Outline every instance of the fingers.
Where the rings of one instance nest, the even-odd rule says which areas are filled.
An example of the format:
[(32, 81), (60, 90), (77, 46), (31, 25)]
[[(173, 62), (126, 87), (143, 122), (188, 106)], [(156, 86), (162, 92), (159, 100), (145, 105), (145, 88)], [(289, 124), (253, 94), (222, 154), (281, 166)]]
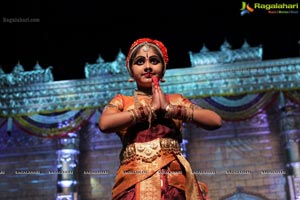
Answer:
[(151, 105), (154, 110), (158, 110), (165, 109), (165, 107), (166, 107), (168, 103), (166, 99), (165, 95), (161, 87), (154, 84), (152, 84), (152, 101)]
[(155, 85), (152, 81), (152, 93), (154, 96), (155, 90)]
[(156, 111), (157, 110), (159, 110), (161, 106), (160, 105), (160, 96), (158, 88), (153, 84), (152, 85), (152, 97), (151, 108)]

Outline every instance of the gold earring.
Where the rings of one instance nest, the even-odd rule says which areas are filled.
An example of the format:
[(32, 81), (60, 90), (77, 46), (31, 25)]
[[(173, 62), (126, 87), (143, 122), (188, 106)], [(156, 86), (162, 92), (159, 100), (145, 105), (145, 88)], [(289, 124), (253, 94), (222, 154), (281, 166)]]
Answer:
[(129, 78), (128, 81), (129, 82), (134, 82), (134, 79), (133, 78)]

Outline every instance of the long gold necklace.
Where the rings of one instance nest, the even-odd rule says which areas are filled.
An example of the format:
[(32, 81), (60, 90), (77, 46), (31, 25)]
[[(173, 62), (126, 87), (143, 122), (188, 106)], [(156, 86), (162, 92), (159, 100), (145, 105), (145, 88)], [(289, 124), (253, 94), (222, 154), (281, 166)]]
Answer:
[[(135, 90), (134, 93), (134, 100), (136, 109), (140, 109), (138, 108), (142, 107), (141, 103), (140, 103), (138, 99), (138, 95), (146, 96), (150, 100), (152, 99), (152, 95), (150, 95), (141, 91)], [(152, 123), (153, 115), (155, 115), (155, 114), (151, 109), (150, 105), (147, 104), (147, 102), (145, 102), (145, 105), (143, 105), (144, 108), (147, 109), (149, 115), (148, 116), (149, 128), (151, 127)]]
[[(152, 94), (148, 94), (144, 92), (137, 90), (136, 91), (135, 89), (134, 94), (135, 107), (138, 108), (142, 106), (138, 99), (138, 95), (142, 96), (146, 96), (148, 100), (151, 100), (152, 98)], [(148, 103), (146, 102), (145, 102), (146, 104)], [(147, 104), (146, 106), (148, 106)]]

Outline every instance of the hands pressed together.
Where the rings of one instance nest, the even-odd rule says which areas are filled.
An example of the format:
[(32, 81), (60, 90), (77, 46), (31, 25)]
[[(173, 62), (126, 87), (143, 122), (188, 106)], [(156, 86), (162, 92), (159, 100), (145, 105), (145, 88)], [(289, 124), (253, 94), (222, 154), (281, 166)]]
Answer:
[(155, 76), (153, 76), (152, 79), (153, 80), (152, 85), (152, 97), (151, 110), (155, 112), (155, 111), (162, 110), (166, 110), (168, 103), (164, 94), (159, 84), (158, 78)]
[[(218, 128), (222, 125), (222, 120), (218, 114), (210, 110), (201, 108), (196, 106), (192, 104), (189, 108), (182, 105), (173, 105), (168, 102), (166, 96), (160, 86), (158, 82), (154, 79), (152, 82), (152, 100), (149, 106), (143, 106), (129, 110), (125, 112), (105, 111), (99, 121), (99, 127), (102, 132), (113, 132), (133, 124), (143, 121), (149, 121), (149, 127), (151, 127), (152, 120), (156, 119), (156, 114), (161, 111), (165, 113), (164, 117), (170, 119), (176, 119), (193, 122), (205, 129), (209, 130), (213, 130)], [(110, 123), (113, 121), (115, 123)]]
[(165, 118), (170, 118), (181, 119), (187, 121), (192, 121), (204, 128), (208, 130), (212, 130), (216, 129), (220, 127), (222, 123), (222, 120), (220, 116), (216, 113), (210, 110), (204, 109), (201, 108), (196, 105), (192, 105), (192, 107), (186, 107), (178, 105), (171, 105), (167, 100), (159, 84), (157, 77), (153, 77), (152, 80), (153, 80), (152, 85), (152, 97), (151, 108), (152, 112), (155, 112), (161, 110), (166, 112)]

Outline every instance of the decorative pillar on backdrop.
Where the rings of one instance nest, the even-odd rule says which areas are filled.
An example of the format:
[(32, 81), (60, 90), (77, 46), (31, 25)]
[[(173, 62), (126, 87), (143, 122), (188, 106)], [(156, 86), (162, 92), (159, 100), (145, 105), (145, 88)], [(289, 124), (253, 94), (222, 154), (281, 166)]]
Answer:
[(57, 162), (58, 160), (57, 168), (58, 172), (57, 187), (57, 193), (56, 200), (74, 200), (78, 199), (77, 182), (77, 169), (78, 163), (79, 145), (79, 141), (77, 133), (69, 133), (68, 136), (69, 137), (58, 139)]
[(281, 134), (284, 139), (284, 144), (287, 154), (287, 161), (286, 165), (288, 173), (287, 174), (289, 191), (290, 195), (290, 199), (296, 200), (300, 200), (300, 142), (300, 127), (299, 123), (300, 119), (300, 116), (297, 110), (297, 105), (287, 99), (281, 91), (280, 96), (279, 107), (281, 111), (280, 124), (280, 128)]
[(187, 127), (188, 125), (184, 123), (183, 125), (182, 140), (180, 147), (181, 145), (181, 151), (184, 157), (186, 158), (188, 157), (187, 150), (187, 146), (189, 142), (188, 137), (187, 139), (188, 132)]

